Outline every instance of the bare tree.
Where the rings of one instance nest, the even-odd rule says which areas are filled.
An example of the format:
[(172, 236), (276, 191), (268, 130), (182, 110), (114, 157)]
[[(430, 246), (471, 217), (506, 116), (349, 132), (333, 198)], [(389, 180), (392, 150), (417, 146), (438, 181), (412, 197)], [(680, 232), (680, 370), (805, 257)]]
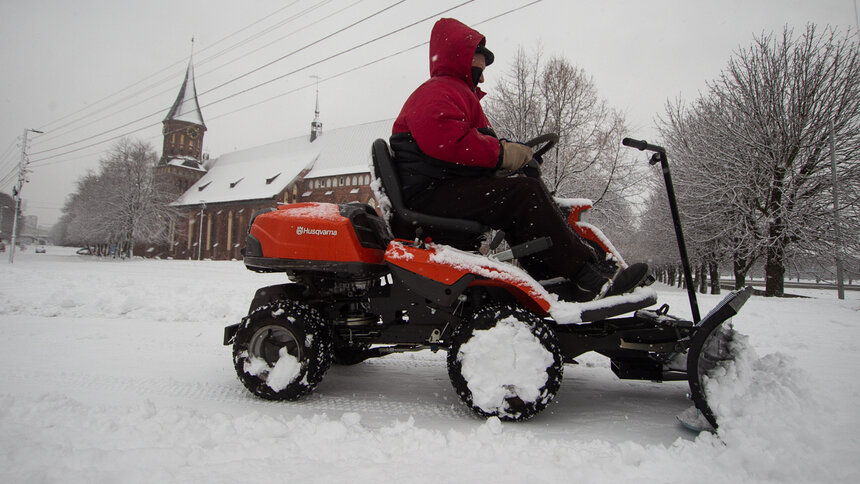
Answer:
[(731, 138), (720, 137), (721, 131), (711, 128), (719, 121), (730, 124), (731, 120), (721, 120), (728, 112), (713, 104), (708, 97), (697, 101), (693, 106), (687, 107), (680, 101), (668, 104), (661, 130), (676, 169), (677, 193), (685, 227), (685, 234), (690, 244), (692, 258), (709, 265), (712, 279), (719, 279), (719, 261), (731, 259), (737, 287), (743, 287), (747, 273), (762, 254), (756, 241), (761, 239), (758, 229), (759, 214), (756, 209), (755, 174), (749, 174), (748, 157), (744, 155), (743, 147)]
[[(716, 81), (709, 83), (709, 89), (691, 107), (670, 106), (663, 131), (669, 145), (685, 156), (685, 185), (700, 198), (687, 214), (713, 214), (726, 226), (721, 229), (703, 220), (705, 228), (720, 245), (732, 247), (736, 268), (761, 256), (765, 260), (766, 295), (782, 296), (787, 262), (791, 254), (811, 253), (832, 258), (835, 244), (831, 168), (831, 135), (839, 140), (835, 151), (837, 177), (845, 198), (842, 210), (848, 215), (856, 215), (858, 198), (858, 172), (856, 160), (860, 149), (860, 56), (855, 38), (840, 35), (830, 28), (819, 34), (811, 24), (799, 38), (788, 28), (780, 36), (763, 35), (749, 48), (738, 51)], [(848, 250), (856, 252), (857, 216), (842, 216), (842, 233), (853, 234)]]
[(99, 244), (115, 247), (117, 252), (124, 255), (132, 255), (135, 242), (165, 242), (170, 219), (177, 214), (169, 205), (173, 198), (169, 187), (153, 175), (158, 158), (152, 147), (146, 143), (122, 139), (116, 143), (102, 161), (99, 173), (90, 173), (78, 181), (78, 189), (66, 202), (64, 219), (69, 240), (76, 243)]
[(486, 112), (500, 136), (523, 142), (545, 132), (559, 133), (560, 140), (555, 149), (544, 155), (543, 177), (551, 191), (560, 197), (580, 197), (593, 199), (608, 232), (623, 232), (630, 226), (633, 217), (629, 202), (631, 198), (641, 193), (641, 175), (627, 151), (622, 151), (620, 142), (626, 129), (623, 116), (612, 108), (600, 97), (592, 80), (581, 68), (576, 67), (563, 58), (555, 57), (544, 63), (542, 51), (538, 46), (530, 55), (520, 48), (509, 72), (494, 88), (487, 104)]
[(487, 106), (485, 110), (495, 127), (502, 136), (515, 140), (527, 140), (543, 133), (546, 128), (545, 117), (541, 116), (540, 92), (539, 79), (536, 73), (540, 70), (542, 52), (538, 47), (529, 55), (520, 47), (508, 73), (497, 83), (488, 99)]

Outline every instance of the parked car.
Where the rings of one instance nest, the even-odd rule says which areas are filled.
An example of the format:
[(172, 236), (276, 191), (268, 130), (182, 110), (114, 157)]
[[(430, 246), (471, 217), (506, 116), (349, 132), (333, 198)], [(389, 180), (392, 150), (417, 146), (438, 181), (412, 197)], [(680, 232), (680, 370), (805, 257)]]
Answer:
[(1, 241), (0, 242), (0, 253), (5, 252), (6, 248), (5, 247), (5, 243)]
[(35, 247), (35, 253), (38, 254), (42, 253), (46, 253), (46, 248), (44, 245), (40, 245)]

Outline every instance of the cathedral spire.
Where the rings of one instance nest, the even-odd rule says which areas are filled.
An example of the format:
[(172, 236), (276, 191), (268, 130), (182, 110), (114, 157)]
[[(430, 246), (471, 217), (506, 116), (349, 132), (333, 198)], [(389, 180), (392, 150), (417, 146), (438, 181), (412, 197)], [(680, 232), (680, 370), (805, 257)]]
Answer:
[(205, 127), (197, 96), (193, 66), (193, 53), (189, 60), (184, 80), (176, 99), (163, 122), (172, 120), (189, 122), (195, 124)]
[(315, 115), (314, 119), (311, 124), (311, 128), (310, 141), (313, 142), (314, 140), (322, 135), (322, 123), (320, 119), (319, 100), (319, 90), (318, 86), (319, 82), (319, 76), (310, 76), (317, 80), (316, 89), (316, 94)]

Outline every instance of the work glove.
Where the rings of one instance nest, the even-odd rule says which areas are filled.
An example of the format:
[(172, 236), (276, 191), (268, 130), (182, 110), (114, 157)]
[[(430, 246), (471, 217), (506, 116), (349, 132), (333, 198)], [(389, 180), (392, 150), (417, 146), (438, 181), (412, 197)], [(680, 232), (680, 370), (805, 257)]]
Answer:
[(501, 140), (502, 156), (502, 162), (500, 168), (513, 171), (516, 171), (522, 168), (528, 161), (532, 159), (533, 153), (533, 149), (523, 144), (505, 140)]

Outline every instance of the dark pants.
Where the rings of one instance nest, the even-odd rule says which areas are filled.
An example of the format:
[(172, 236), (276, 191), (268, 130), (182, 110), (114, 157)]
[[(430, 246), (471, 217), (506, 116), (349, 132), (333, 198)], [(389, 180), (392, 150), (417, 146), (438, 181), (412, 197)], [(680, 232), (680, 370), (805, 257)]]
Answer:
[[(545, 279), (559, 276), (572, 278), (586, 262), (594, 262), (596, 257), (593, 250), (572, 229), (543, 184), (537, 179), (526, 177), (486, 177), (465, 177), (444, 181), (413, 196), (407, 203), (410, 208), (427, 214), (473, 220), (505, 232), (508, 243), (514, 245), (529, 241), (539, 237), (549, 237), (553, 244), (551, 248), (519, 260), (524, 267), (535, 279)], [(438, 241), (434, 234), (426, 234)]]

